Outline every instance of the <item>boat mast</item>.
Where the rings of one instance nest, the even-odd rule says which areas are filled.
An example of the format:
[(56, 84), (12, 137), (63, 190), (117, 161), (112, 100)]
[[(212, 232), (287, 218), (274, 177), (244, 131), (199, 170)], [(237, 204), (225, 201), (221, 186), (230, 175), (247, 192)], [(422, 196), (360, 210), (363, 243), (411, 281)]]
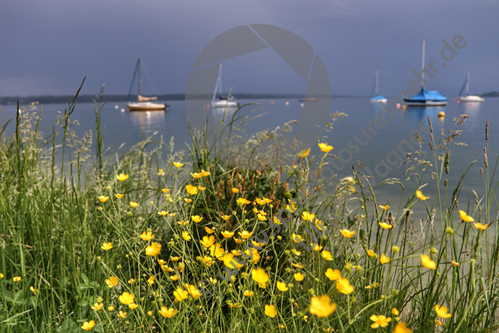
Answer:
[(470, 72), (467, 73), (466, 86), (466, 95), (464, 96), (467, 96), (469, 92), (469, 84)]
[(425, 40), (423, 40), (422, 43), (422, 58), (421, 75), (421, 84), (423, 90), (424, 88), (424, 73), (425, 55)]
[(375, 86), (375, 95), (377, 96), (379, 94), (378, 91), (378, 71), (376, 71), (376, 77), (375, 81), (376, 79), (375, 83), (376, 81)]
[(138, 95), (140, 95), (140, 80), (141, 82), (140, 77), (140, 57), (138, 60)]
[(221, 70), (222, 64), (220, 64), (219, 68), (219, 72), (213, 95), (212, 100), (213, 101), (215, 100), (217, 93), (220, 88), (221, 91)]

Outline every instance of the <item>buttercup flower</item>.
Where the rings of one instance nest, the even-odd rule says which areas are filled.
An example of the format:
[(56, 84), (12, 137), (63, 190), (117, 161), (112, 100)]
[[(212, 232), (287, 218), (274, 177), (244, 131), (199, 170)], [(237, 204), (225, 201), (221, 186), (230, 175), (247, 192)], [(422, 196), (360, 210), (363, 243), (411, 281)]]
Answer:
[(372, 250), (368, 250), (367, 252), (368, 256), (376, 258), (374, 257), (377, 257), (377, 254)]
[(98, 310), (102, 309), (103, 305), (103, 303), (95, 303), (94, 306), (91, 307), (91, 309), (93, 309), (95, 311), (100, 311)]
[(127, 175), (122, 173), (116, 176), (116, 177), (118, 181), (124, 181), (128, 179), (130, 177)]
[(198, 215), (193, 215), (195, 216), (191, 216), (192, 220), (196, 223), (198, 223), (202, 221), (203, 219), (204, 218)]
[(266, 288), (266, 285), (269, 279), (269, 277), (265, 270), (261, 268), (257, 268), (259, 269), (253, 269), (251, 273), (252, 273), (252, 279), (256, 282), (258, 283), (261, 288)]
[(389, 262), (390, 260), (391, 259), (384, 254), (383, 253), (380, 259), (380, 263), (383, 264), (385, 264)]
[(185, 186), (185, 188), (188, 194), (193, 195), (197, 194), (198, 192), (198, 187), (194, 186), (190, 184), (189, 184)]
[(321, 251), (321, 255), (325, 260), (329, 261), (332, 261), (333, 259), (332, 254), (328, 251), (323, 251), (322, 253)]
[(231, 253), (224, 255), (222, 259), (225, 266), (226, 266), (231, 269), (238, 268), (238, 269), (243, 267), (243, 265), (236, 262), (237, 261), (233, 259), (234, 255)]
[(330, 268), (329, 267), (325, 274), (329, 279), (333, 281), (337, 280), (341, 278), (341, 274), (339, 270), (337, 269), (334, 270)]
[(224, 231), (222, 232), (221, 233), (224, 238), (229, 238), (233, 237), (233, 236), (235, 232)]
[(92, 320), (88, 322), (84, 322), (84, 324), (80, 327), (84, 330), (88, 331), (92, 329), (95, 325), (95, 322), (96, 321)]
[(308, 156), (311, 150), (310, 147), (309, 149), (305, 149), (301, 151), (298, 154), (299, 157), (304, 158)]
[(188, 232), (189, 231), (182, 231), (182, 238), (187, 241), (188, 241), (192, 238), (191, 237)]
[(101, 249), (106, 251), (112, 249), (113, 247), (112, 243), (110, 242), (106, 243), (105, 241), (101, 247)]
[(30, 286), (30, 290), (35, 296), (38, 292), (38, 289), (36, 289), (32, 286)]
[(129, 308), (132, 310), (136, 309), (138, 306), (138, 304), (133, 303), (129, 305)]
[(115, 194), (115, 196), (118, 200), (119, 199), (123, 198), (124, 195), (122, 194)]
[(159, 211), (158, 214), (162, 216), (164, 216), (168, 215), (168, 212), (164, 211)]
[(165, 318), (171, 318), (175, 316), (177, 314), (177, 310), (172, 308), (169, 309), (165, 306), (164, 306), (160, 309), (162, 310), (158, 310), (159, 314), (163, 316)]
[(388, 205), (384, 205), (386, 206), (379, 205), (379, 207), (383, 210), (387, 210), (391, 207)]
[(391, 313), (393, 314), (391, 315), (398, 316), (399, 316), (399, 312), (397, 308), (392, 308)]
[(303, 280), (305, 276), (302, 273), (298, 272), (294, 274), (294, 276), (295, 280), (299, 282)]
[(293, 233), (292, 238), (295, 243), (303, 242), (304, 241), (302, 237), (303, 236), (298, 235)]
[(185, 290), (180, 287), (178, 287), (174, 292), (174, 297), (175, 295), (176, 300), (180, 302), (188, 298), (188, 291)]
[(166, 194), (167, 193), (171, 190), (167, 188), (163, 188), (165, 189), (161, 189), (162, 192)]
[(119, 281), (120, 280), (116, 277), (112, 276), (110, 278), (105, 280), (106, 284), (110, 287), (113, 287), (117, 285)]
[(201, 191), (205, 191), (206, 189), (206, 187), (200, 186), (198, 186), (198, 189)]
[(184, 286), (190, 295), (195, 299), (197, 299), (201, 297), (202, 293), (193, 285), (191, 285), (185, 284)]
[(136, 280), (132, 278), (133, 279), (128, 280), (129, 285), (130, 284), (134, 284), (136, 281)]
[(232, 188), (232, 193), (239, 193), (239, 189), (237, 188)]
[(123, 292), (123, 294), (119, 296), (119, 300), (122, 304), (127, 305), (132, 304), (134, 301), (134, 295), (130, 293), (126, 292)]
[(158, 243), (152, 242), (150, 246), (146, 247), (145, 251), (146, 255), (151, 256), (156, 256), (160, 253), (162, 245)]
[(336, 286), (338, 291), (344, 294), (349, 294), (353, 293), (354, 289), (354, 287), (352, 286), (347, 278), (339, 278), (337, 281)]
[(331, 151), (332, 149), (333, 151), (333, 146), (331, 146), (325, 143), (318, 143), (318, 145), (322, 152), (327, 153)]
[(467, 213), (462, 210), (459, 210), (459, 214), (461, 219), (466, 222), (474, 222), (474, 221), (473, 217), (470, 216), (466, 214)]
[(186, 198), (184, 198), (184, 201), (187, 203), (191, 203), (192, 201), (192, 199)]
[(251, 203), (252, 202), (243, 198), (238, 198), (237, 201), (236, 201), (239, 206), (246, 205)]
[(146, 231), (148, 232), (143, 232), (140, 236), (140, 237), (143, 241), (147, 241), (151, 240), (155, 237), (152, 233), (151, 231)]
[(111, 304), (108, 308), (108, 312), (109, 310), (110, 312), (114, 310), (114, 306), (112, 305)]
[(399, 322), (395, 327), (393, 333), (412, 333), (412, 330), (408, 328), (404, 322)]
[(251, 235), (253, 233), (246, 231), (242, 231), (244, 232), (238, 232), (239, 236), (244, 239), (248, 239)]
[(393, 226), (393, 225), (383, 222), (379, 222), (380, 227), (386, 230), (388, 230), (394, 227)]
[(482, 231), (487, 229), (489, 225), (488, 224), (482, 225), (482, 223), (474, 223), (474, 225), (476, 228), (477, 229)]
[[(314, 251), (319, 252), (322, 250), (323, 246), (321, 246), (318, 244), (317, 243), (313, 249)], [(315, 245), (311, 243), (311, 246)], [(293, 250), (297, 251), (294, 249), (293, 249)], [(297, 252), (299, 252), (298, 250)]]
[(206, 248), (210, 248), (215, 242), (216, 241), (214, 236), (213, 235), (211, 236), (204, 236), (202, 240), (199, 242)]
[(312, 214), (308, 212), (304, 211), (301, 216), (304, 220), (309, 221), (311, 221), (316, 217), (315, 214)]
[(391, 318), (388, 318), (383, 315), (375, 316), (377, 315), (373, 315), (369, 318), (375, 323), (371, 324), (371, 328), (376, 329), (374, 328), (383, 327), (389, 326), (388, 325), (391, 320)]
[(211, 234), (215, 232), (215, 229), (212, 229), (208, 227), (205, 227), (205, 231), (209, 234)]
[(286, 283), (278, 281), (277, 283), (277, 287), (280, 291), (284, 292), (290, 289), (286, 286)]
[(155, 276), (153, 275), (149, 277), (147, 281), (149, 285), (151, 285), (155, 283)]
[(127, 312), (121, 311), (119, 311), (118, 317), (123, 319), (126, 318), (127, 314)]
[(347, 229), (343, 229), (339, 231), (341, 232), (341, 234), (346, 238), (351, 238), (355, 233), (355, 231), (351, 231)]
[(436, 267), (437, 267), (435, 262), (431, 260), (429, 256), (427, 255), (421, 255), (421, 261), (423, 266), (429, 269), (436, 269)]
[(435, 305), (435, 311), (439, 317), (446, 319), (452, 317), (452, 314), (448, 312), (448, 308), (444, 306), (440, 307), (437, 303), (437, 305)]
[(132, 208), (134, 208), (138, 207), (139, 204), (136, 202), (131, 202), (129, 203)]
[(417, 198), (421, 200), (422, 201), (429, 199), (429, 197), (424, 196), (421, 191), (417, 190), (419, 191), (416, 191), (416, 194)]
[(451, 263), (454, 267), (458, 267), (460, 264), (457, 262), (453, 260)]
[(309, 309), (310, 313), (322, 318), (330, 316), (336, 309), (336, 307), (337, 307), (335, 303), (331, 303), (331, 298), (327, 295), (322, 295), (321, 297), (317, 297), (317, 296), (312, 297), (310, 307)]
[(178, 168), (181, 168), (184, 164), (180, 162), (173, 162), (174, 166)]
[(109, 197), (107, 196), (102, 195), (98, 197), (99, 201), (103, 203), (107, 201), (108, 201)]
[(265, 314), (270, 317), (273, 318), (277, 315), (277, 312), (274, 305), (265, 305)]
[(261, 221), (266, 221), (267, 219), (265, 216), (259, 213), (258, 215), (257, 213), (257, 218)]
[(229, 220), (231, 216), (230, 215), (226, 215), (222, 214), (221, 217), (223, 220), (228, 221)]

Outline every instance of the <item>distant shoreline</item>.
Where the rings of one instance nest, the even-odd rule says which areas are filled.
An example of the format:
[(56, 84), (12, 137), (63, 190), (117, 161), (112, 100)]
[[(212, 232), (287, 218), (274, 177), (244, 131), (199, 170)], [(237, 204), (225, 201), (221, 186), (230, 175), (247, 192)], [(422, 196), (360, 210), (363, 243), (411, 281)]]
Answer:
[[(0, 105), (16, 105), (18, 100), (21, 105), (25, 105), (34, 102), (38, 102), (41, 104), (52, 104), (67, 103), (74, 98), (74, 95), (63, 95), (61, 96), (45, 95), (39, 96), (30, 96), (24, 97), (18, 96), (0, 97)], [(233, 94), (239, 99), (247, 99), (282, 98), (303, 99), (305, 95), (301, 94), (259, 94), (237, 93)], [(175, 94), (165, 94), (157, 96), (159, 101), (180, 101), (185, 99), (185, 94), (181, 93)], [(103, 102), (109, 103), (112, 102), (126, 102), (128, 95), (103, 95)], [(83, 103), (93, 103), (96, 99), (96, 95), (79, 95), (76, 102)], [(331, 97), (369, 97), (367, 96), (356, 96), (340, 95), (334, 96)], [(130, 100), (135, 102), (137, 99), (137, 95), (131, 95)], [(211, 95), (209, 96), (198, 96), (201, 98), (211, 99)]]
[[(56, 104), (67, 103), (74, 98), (74, 95), (63, 95), (59, 96), (47, 95), (42, 95), (40, 96), (30, 96), (24, 97), (18, 96), (0, 97), (0, 105), (16, 105), (18, 100), (21, 106), (34, 102), (38, 102), (41, 104)], [(261, 94), (235, 93), (233, 94), (239, 99), (268, 99), (273, 98), (277, 99), (282, 98), (299, 99), (303, 99), (305, 95), (299, 94)], [(169, 94), (158, 95), (158, 100), (163, 101), (180, 101), (185, 99), (185, 94), (181, 93)], [(126, 102), (128, 95), (103, 95), (103, 102), (109, 103), (112, 102)], [(93, 103), (96, 99), (96, 95), (79, 95), (76, 102), (83, 103)], [(499, 92), (494, 91), (480, 94), (481, 97), (499, 97)], [(337, 95), (331, 95), (335, 98), (344, 98), (353, 97), (360, 98), (364, 97), (368, 98), (371, 96)], [(137, 99), (137, 95), (131, 95), (130, 100), (135, 102)], [(199, 96), (200, 98), (211, 99), (211, 96)]]

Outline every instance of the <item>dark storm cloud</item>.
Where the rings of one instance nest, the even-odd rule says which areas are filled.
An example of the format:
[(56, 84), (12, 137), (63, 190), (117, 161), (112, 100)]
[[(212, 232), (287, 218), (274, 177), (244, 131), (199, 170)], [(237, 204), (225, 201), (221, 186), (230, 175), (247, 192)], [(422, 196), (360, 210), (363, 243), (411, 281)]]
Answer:
[[(499, 89), (499, 37), (497, 33), (496, 14), (499, 10), (499, 4), (494, 1), (372, 1), (368, 0), (350, 1), (186, 1), (21, 1), (3, 1), (0, 16), (0, 62), (0, 96), (10, 95), (73, 94), (83, 77), (88, 76), (82, 93), (95, 94), (104, 82), (107, 94), (127, 94), (137, 57), (142, 58), (151, 79), (143, 85), (151, 93), (175, 93), (184, 91), (188, 73), (196, 56), (210, 40), (226, 30), (239, 25), (258, 23), (272, 24), (289, 30), (306, 39), (320, 56), (328, 70), (334, 94), (366, 95), (370, 93), (375, 70), (380, 70), (380, 93), (390, 96), (405, 88), (412, 77), (411, 70), (420, 68), (421, 42), (425, 38), (427, 48), (426, 57), (428, 61), (439, 57), (443, 37), (449, 40), (456, 34), (464, 35), (469, 43), (428, 87), (438, 89), (452, 98), (457, 92), (467, 71), (471, 71), (471, 90), (481, 92)], [(224, 62), (224, 90), (232, 86), (235, 92), (304, 92), (305, 84), (271, 49)]]

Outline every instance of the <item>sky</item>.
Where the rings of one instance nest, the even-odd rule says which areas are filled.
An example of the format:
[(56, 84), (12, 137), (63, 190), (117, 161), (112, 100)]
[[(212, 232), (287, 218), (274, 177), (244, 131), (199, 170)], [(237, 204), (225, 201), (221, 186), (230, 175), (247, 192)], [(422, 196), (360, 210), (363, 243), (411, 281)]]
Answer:
[[(109, 0), (59, 1), (3, 0), (0, 12), (0, 96), (70, 95), (75, 93), (84, 77), (87, 77), (81, 94), (97, 94), (104, 83), (106, 94), (128, 94), (136, 62), (140, 56), (145, 69), (142, 79), (143, 94), (184, 93), (189, 72), (197, 56), (210, 41), (225, 31), (241, 25), (266, 24), (278, 26), (297, 34), (309, 43), (323, 62), (330, 78), (333, 95), (350, 95), (367, 96), (371, 94), (375, 72), (379, 71), (379, 92), (388, 97), (398, 95), (415, 76), (410, 72), (421, 67), (421, 42), (426, 39), (426, 60), (439, 59), (444, 39), (450, 42), (455, 35), (462, 35), (468, 43), (429, 83), (428, 89), (437, 90), (451, 98), (459, 92), (467, 71), (471, 72), (470, 93), (480, 93), (499, 90), (499, 35), (496, 30), (499, 1), (442, 0), (436, 1), (347, 0), (343, 1), (261, 0), (189, 0), (181, 1), (159, 0)], [(248, 93), (305, 93), (306, 83), (271, 48), (223, 62), (223, 89)]]

